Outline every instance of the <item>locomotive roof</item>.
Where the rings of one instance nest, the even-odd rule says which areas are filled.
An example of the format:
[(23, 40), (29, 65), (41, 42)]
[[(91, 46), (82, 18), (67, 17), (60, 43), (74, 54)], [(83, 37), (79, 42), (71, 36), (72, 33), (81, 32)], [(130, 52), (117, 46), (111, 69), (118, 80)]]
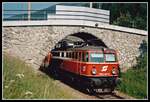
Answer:
[(112, 49), (111, 49), (101, 46), (83, 46), (85, 47), (73, 48), (69, 48), (66, 50), (101, 50), (105, 48), (110, 50), (114, 50)]

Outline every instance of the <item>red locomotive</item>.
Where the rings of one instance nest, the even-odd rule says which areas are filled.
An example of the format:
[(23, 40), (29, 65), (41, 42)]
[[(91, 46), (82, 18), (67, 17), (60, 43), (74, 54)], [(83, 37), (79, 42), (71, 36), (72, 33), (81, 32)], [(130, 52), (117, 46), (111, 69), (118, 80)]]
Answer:
[[(119, 80), (119, 76), (120, 72), (119, 64), (117, 58), (117, 54), (115, 50), (107, 48), (96, 46), (83, 46), (85, 47), (73, 48), (69, 48), (66, 50), (58, 50), (49, 52), (49, 56), (45, 57), (47, 58), (44, 63), (46, 64), (47, 63), (54, 67), (54, 69), (57, 74), (58, 75), (62, 77), (61, 75), (65, 75), (66, 76), (72, 80), (74, 80), (78, 83), (82, 84), (83, 86), (89, 90), (89, 92), (93, 92), (97, 89), (110, 89), (111, 93), (113, 91)], [(51, 57), (53, 59), (50, 61)]]

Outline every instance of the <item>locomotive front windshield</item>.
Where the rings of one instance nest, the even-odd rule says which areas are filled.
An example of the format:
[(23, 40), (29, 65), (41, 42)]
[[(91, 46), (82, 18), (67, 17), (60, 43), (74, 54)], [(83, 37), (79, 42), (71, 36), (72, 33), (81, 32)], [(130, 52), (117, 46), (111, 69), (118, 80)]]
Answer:
[(96, 62), (101, 63), (99, 62), (104, 62), (104, 54), (102, 53), (91, 53), (90, 56), (90, 62)]
[(105, 54), (105, 60), (108, 62), (112, 62), (116, 61), (115, 54)]
[(100, 63), (105, 61), (108, 62), (115, 62), (116, 61), (116, 57), (115, 54), (111, 53), (104, 53), (106, 54), (102, 53), (92, 52), (94, 53), (90, 53), (90, 60), (88, 61), (93, 62), (95, 62)]

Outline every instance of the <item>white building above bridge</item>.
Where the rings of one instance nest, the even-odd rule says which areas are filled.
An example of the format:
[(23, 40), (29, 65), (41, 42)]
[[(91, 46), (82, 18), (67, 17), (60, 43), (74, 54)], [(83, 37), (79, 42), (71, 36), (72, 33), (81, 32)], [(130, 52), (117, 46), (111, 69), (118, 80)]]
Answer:
[(50, 14), (46, 15), (48, 16), (47, 19), (50, 20), (61, 20), (59, 19), (64, 20), (68, 20), (69, 23), (69, 20), (80, 20), (87, 21), (91, 21), (99, 23), (99, 22), (104, 23), (105, 23), (109, 24), (110, 20), (109, 21), (110, 17), (109, 19), (110, 13), (111, 12), (107, 10), (97, 9), (85, 7), (72, 6), (68, 6), (56, 5), (56, 9), (55, 13), (57, 14), (54, 15)]

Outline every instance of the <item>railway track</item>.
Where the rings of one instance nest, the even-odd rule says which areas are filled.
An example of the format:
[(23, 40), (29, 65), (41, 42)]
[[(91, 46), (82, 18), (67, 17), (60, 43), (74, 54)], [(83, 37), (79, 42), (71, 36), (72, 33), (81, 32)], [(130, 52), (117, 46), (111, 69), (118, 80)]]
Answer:
[(126, 98), (121, 96), (114, 94), (116, 93), (102, 93), (94, 95), (96, 98), (97, 99), (124, 99)]
[(113, 99), (116, 100), (125, 100), (130, 99), (128, 100), (132, 99), (130, 100), (135, 99), (137, 98), (132, 97), (120, 92), (115, 90), (114, 92), (110, 93), (97, 93), (91, 96), (93, 96), (92, 100), (95, 96), (95, 99), (107, 99), (105, 100), (109, 99), (108, 100), (112, 99), (113, 101)]

